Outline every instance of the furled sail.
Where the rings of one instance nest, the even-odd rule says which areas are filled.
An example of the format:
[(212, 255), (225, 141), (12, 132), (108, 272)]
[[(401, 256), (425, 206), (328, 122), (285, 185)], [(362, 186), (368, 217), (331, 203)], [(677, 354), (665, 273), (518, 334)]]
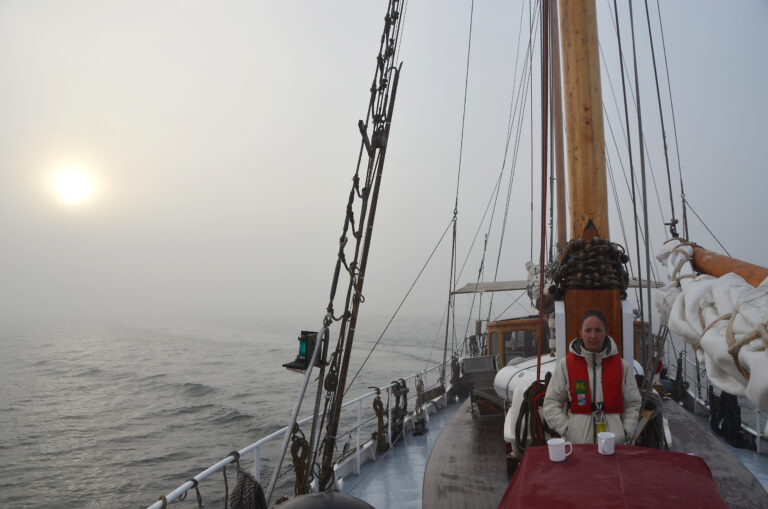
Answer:
[(717, 387), (730, 393), (746, 397), (764, 411), (768, 410), (768, 303), (768, 277), (756, 288), (735, 273), (728, 273), (718, 278), (706, 274), (696, 275), (693, 265), (693, 246), (683, 241), (674, 238), (666, 243), (662, 252), (657, 258), (664, 265), (669, 281), (663, 288), (656, 290), (656, 305), (669, 329), (693, 345), (699, 360), (704, 362), (709, 380)]

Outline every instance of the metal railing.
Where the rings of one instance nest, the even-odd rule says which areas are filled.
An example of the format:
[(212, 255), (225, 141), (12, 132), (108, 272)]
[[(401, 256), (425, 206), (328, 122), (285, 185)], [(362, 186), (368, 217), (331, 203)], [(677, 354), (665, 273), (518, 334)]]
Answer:
[[(689, 348), (693, 350), (689, 343), (675, 336), (676, 343), (670, 338), (665, 347), (667, 359), (676, 359), (679, 354), (683, 355), (682, 372), (683, 380), (689, 383), (687, 393), (693, 399), (694, 413), (698, 413), (699, 406), (708, 416), (711, 410), (708, 399), (702, 398), (702, 387), (708, 388), (710, 386), (705, 367), (701, 365), (694, 352), (691, 352), (694, 360), (689, 359)], [(738, 402), (742, 419), (742, 429), (751, 435), (755, 437), (756, 452), (761, 453), (761, 440), (764, 436), (761, 430), (761, 422), (765, 422), (762, 411), (744, 398), (738, 398)], [(744, 413), (754, 415), (754, 428), (743, 422)], [(675, 347), (682, 343), (682, 348)], [(670, 378), (674, 378), (670, 372)]]
[[(361, 441), (361, 429), (369, 420), (364, 421), (362, 405), (364, 400), (377, 396), (377, 391), (372, 390), (362, 395), (343, 403), (342, 408), (346, 408), (356, 404), (356, 424), (338, 435), (355, 432), (355, 450), (351, 453), (355, 458), (355, 472), (359, 474), (361, 462), (361, 452), (364, 445)], [(222, 470), (226, 466), (237, 461), (233, 453), (201, 472), (172, 491), (165, 495), (166, 502), (170, 503), (180, 497), (199, 482)], [(261, 482), (261, 448), (265, 445), (284, 436), (288, 430), (288, 425), (259, 440), (237, 451), (240, 458), (253, 453), (253, 474), (256, 480)], [(382, 395), (387, 394), (387, 405), (388, 425), (387, 436), (388, 446), (392, 446), (391, 427), (391, 414), (392, 408), (389, 402), (392, 398), (392, 390), (397, 383), (394, 382), (379, 388)], [(403, 379), (407, 382), (422, 375), (425, 387), (429, 387), (427, 375), (442, 367), (442, 364), (437, 364)], [(163, 505), (162, 497), (158, 501), (149, 506), (148, 509), (160, 509)], [(296, 421), (300, 425), (313, 422), (313, 415)]]

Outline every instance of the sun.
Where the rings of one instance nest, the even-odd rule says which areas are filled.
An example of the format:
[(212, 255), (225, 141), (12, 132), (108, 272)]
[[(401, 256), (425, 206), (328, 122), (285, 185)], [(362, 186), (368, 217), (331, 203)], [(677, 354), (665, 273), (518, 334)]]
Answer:
[(95, 193), (95, 184), (93, 176), (82, 166), (62, 166), (53, 171), (51, 179), (51, 189), (58, 200), (64, 204), (70, 206), (80, 206), (90, 202)]

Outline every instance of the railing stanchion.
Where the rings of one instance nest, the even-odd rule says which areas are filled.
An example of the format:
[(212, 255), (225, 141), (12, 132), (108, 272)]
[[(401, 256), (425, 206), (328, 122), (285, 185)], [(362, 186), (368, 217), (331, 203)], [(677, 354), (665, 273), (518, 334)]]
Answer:
[(256, 447), (254, 451), (254, 463), (253, 467), (254, 471), (253, 475), (257, 482), (261, 483), (260, 470), (260, 447)]
[(361, 463), (360, 456), (360, 448), (361, 430), (362, 400), (358, 400), (357, 405), (357, 421), (356, 444), (356, 468), (355, 472), (359, 476)]
[(392, 447), (391, 426), (391, 387), (387, 387), (387, 421), (388, 419), (387, 426), (387, 442), (390, 449)]

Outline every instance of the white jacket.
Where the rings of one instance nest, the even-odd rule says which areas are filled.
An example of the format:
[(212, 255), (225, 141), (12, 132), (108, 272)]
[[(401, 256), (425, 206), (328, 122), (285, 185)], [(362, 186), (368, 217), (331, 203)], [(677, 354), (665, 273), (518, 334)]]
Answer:
[[(593, 418), (591, 414), (571, 414), (567, 367), (565, 357), (558, 362), (549, 384), (544, 401), (542, 413), (548, 425), (568, 441), (575, 443), (594, 443)], [(622, 359), (622, 390), (624, 413), (605, 413), (607, 430), (616, 434), (616, 443), (623, 444), (632, 436), (638, 421), (641, 399), (632, 366)], [(590, 395), (594, 392), (594, 403), (603, 402), (602, 373), (602, 359), (619, 353), (613, 338), (606, 336), (605, 345), (602, 351), (594, 353), (586, 349), (582, 338), (576, 338), (568, 348), (571, 352), (584, 358), (587, 363)]]

